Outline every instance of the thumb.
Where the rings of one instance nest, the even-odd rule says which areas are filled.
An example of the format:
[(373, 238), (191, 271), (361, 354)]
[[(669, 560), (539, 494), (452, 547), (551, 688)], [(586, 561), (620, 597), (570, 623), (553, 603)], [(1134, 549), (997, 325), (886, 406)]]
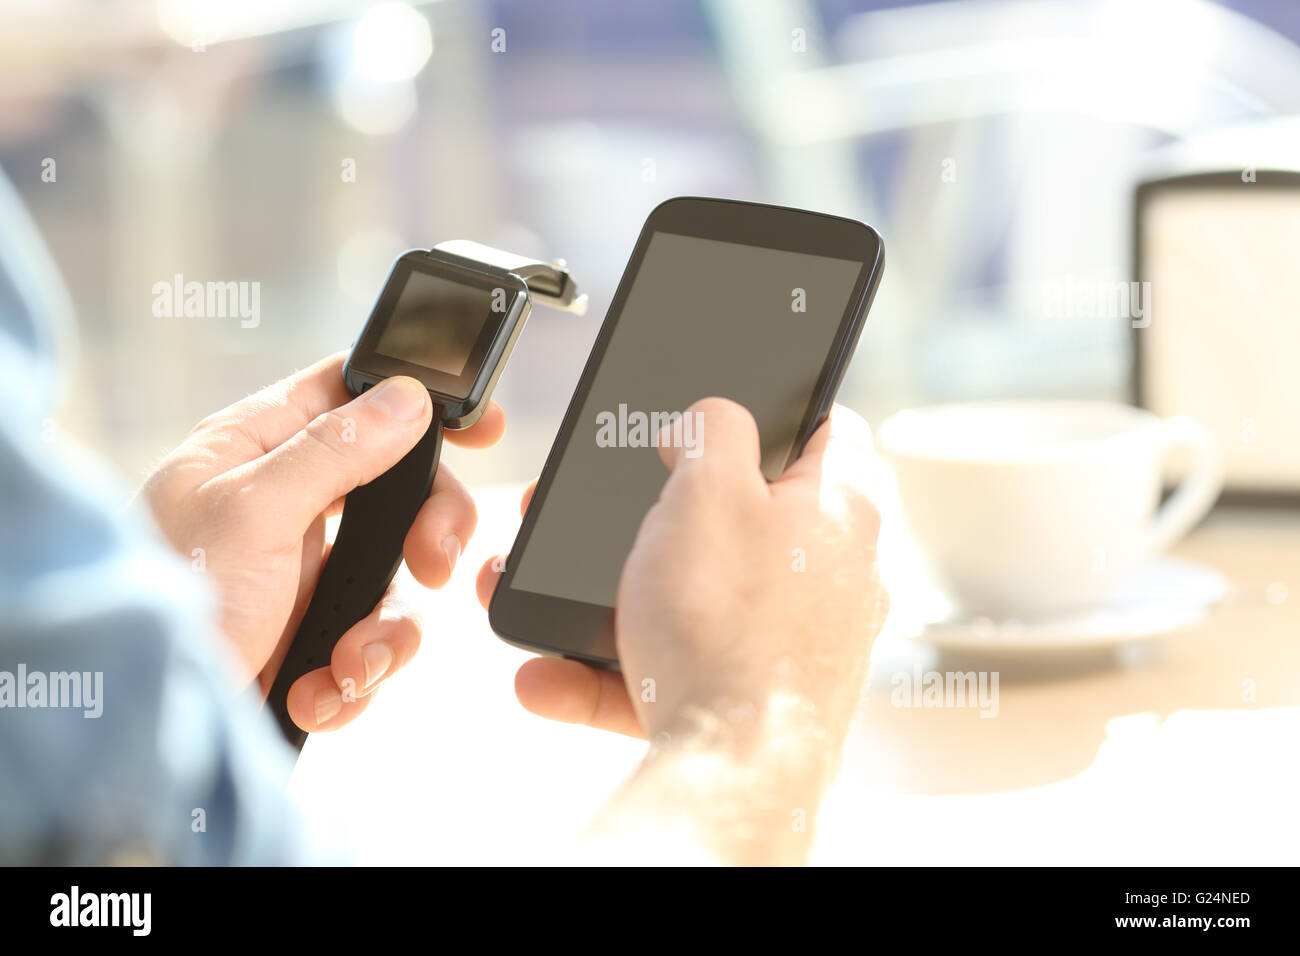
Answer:
[(726, 486), (763, 487), (764, 481), (760, 468), (760, 435), (752, 414), (740, 404), (726, 398), (710, 397), (694, 402), (673, 425), (659, 434), (659, 454), (672, 472), (668, 482), (679, 484), (709, 476)]
[(338, 498), (376, 478), (400, 461), (421, 439), (429, 427), (433, 407), (426, 388), (413, 378), (401, 376), (386, 380), (345, 405), (323, 413), (276, 448), (245, 466), (248, 470), (246, 488), (254, 498), (278, 502), (274, 513), (304, 528)]

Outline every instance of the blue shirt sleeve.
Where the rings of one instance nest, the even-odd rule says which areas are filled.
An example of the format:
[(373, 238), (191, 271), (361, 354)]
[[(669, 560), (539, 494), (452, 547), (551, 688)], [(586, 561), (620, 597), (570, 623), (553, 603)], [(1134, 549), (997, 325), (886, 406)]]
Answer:
[(7, 181), (0, 177), (0, 503), (0, 864), (93, 864), (132, 862), (179, 864), (280, 864), (314, 862), (286, 787), (292, 765), (290, 751), (252, 701), (238, 696), (229, 652), (218, 636), (204, 580), (165, 546), (142, 507), (118, 511), (127, 493), (106, 471), (53, 436), (48, 419), (58, 379), (52, 328), (66, 299), (39, 237)]

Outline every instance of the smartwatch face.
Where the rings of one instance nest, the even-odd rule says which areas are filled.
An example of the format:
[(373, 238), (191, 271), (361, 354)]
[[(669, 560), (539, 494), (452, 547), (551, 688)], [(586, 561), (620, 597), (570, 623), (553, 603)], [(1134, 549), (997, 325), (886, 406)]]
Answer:
[(513, 277), (499, 277), (435, 260), (420, 252), (410, 252), (398, 259), (348, 362), (353, 372), (378, 379), (400, 374), (416, 377), (432, 391), (461, 401), (473, 394), (477, 381), (491, 376), (485, 365), (499, 336), (508, 334), (510, 324), (518, 317), (525, 287)]
[(476, 342), (489, 320), (492, 295), (490, 291), (453, 281), (443, 276), (410, 271), (375, 346), (377, 354), (405, 361), (452, 376), (461, 377)]

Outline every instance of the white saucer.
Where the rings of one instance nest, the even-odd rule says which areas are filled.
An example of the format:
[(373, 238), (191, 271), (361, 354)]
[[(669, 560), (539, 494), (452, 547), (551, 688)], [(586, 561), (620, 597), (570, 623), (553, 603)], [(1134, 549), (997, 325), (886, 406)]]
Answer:
[(1050, 618), (1027, 621), (951, 616), (946, 607), (936, 605), (915, 616), (915, 624), (901, 633), (905, 638), (947, 650), (1016, 652), (1025, 651), (1098, 649), (1184, 630), (1202, 621), (1231, 591), (1230, 583), (1220, 573), (1204, 566), (1171, 558), (1160, 558), (1129, 573), (1106, 603)]

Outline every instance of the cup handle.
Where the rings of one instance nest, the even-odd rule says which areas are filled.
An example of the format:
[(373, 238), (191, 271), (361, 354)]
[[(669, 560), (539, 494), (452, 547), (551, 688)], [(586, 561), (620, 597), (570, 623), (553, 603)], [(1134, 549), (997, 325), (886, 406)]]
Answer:
[(1166, 549), (1180, 539), (1200, 521), (1216, 502), (1223, 485), (1223, 460), (1217, 441), (1205, 427), (1188, 417), (1175, 417), (1162, 422), (1162, 461), (1166, 463), (1175, 451), (1184, 450), (1190, 458), (1190, 466), (1185, 477), (1176, 490), (1158, 511), (1141, 541), (1140, 552), (1143, 556), (1152, 556)]

